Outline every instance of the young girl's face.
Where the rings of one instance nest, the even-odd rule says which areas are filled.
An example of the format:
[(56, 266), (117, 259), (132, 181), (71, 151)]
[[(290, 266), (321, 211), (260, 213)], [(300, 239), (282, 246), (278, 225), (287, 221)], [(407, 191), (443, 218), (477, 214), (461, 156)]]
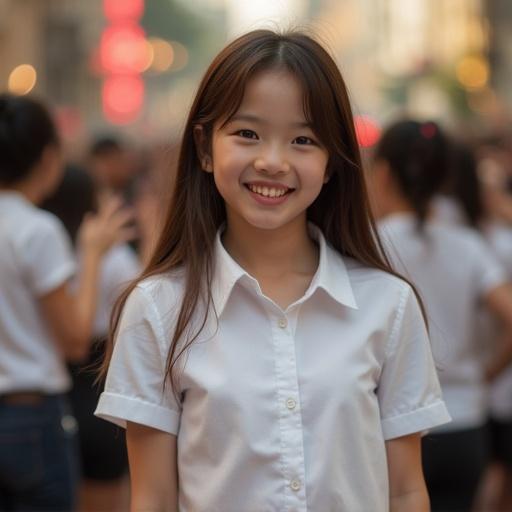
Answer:
[(293, 222), (306, 222), (306, 210), (318, 196), (327, 178), (326, 173), (328, 158), (327, 150), (321, 145), (305, 118), (303, 110), (303, 92), (297, 79), (290, 72), (272, 70), (259, 73), (249, 81), (240, 108), (224, 127), (219, 121), (214, 127), (212, 145), (212, 165), (215, 183), (226, 204), (228, 224), (235, 219), (261, 229), (277, 229)]

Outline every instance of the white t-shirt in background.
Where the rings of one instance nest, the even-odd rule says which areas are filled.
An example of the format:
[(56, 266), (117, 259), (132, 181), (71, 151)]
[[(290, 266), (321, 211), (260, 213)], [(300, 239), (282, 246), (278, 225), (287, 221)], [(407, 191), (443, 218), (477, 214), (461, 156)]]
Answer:
[[(284, 311), (263, 294), (257, 282), (229, 256), (217, 235), (212, 295), (218, 321), (213, 314), (181, 363), (176, 399), (169, 385), (163, 390), (166, 359), (184, 291), (184, 278), (181, 272), (153, 277), (141, 282), (129, 297), (123, 313), (105, 387), (95, 414), (124, 427), (129, 420), (177, 435), (180, 511), (260, 512), (274, 510), (317, 511), (340, 510), (384, 512), (389, 508), (387, 461), (384, 441), (428, 429), (450, 420), (442, 399), (425, 326), (416, 298), (407, 282), (344, 257), (328, 246), (319, 230), (311, 227), (312, 235), (318, 240), (320, 251), (319, 267), (305, 295)], [(200, 325), (202, 315), (197, 309), (192, 327)]]
[[(505, 421), (512, 421), (512, 363), (508, 368), (499, 375), (492, 384), (490, 388), (490, 412), (493, 417)], [(506, 270), (509, 282), (512, 282), (512, 228), (509, 226), (501, 225), (496, 223), (489, 226), (485, 231), (485, 237), (489, 242), (496, 255)], [(496, 327), (488, 331), (495, 335), (498, 332)]]
[[(486, 223), (482, 231), (478, 231), (502, 265), (506, 273), (509, 282), (512, 282), (512, 227), (503, 223), (495, 222)], [(512, 364), (510, 367), (502, 372), (491, 385), (489, 391), (489, 408), (491, 416), (506, 421), (512, 421)], [(479, 343), (485, 345), (484, 350), (488, 354), (494, 350), (497, 336), (499, 335), (499, 327), (494, 319), (485, 309), (481, 308), (477, 318), (478, 324), (475, 334)], [(455, 199), (443, 196), (434, 202), (436, 219), (449, 224), (465, 225), (464, 215), (462, 210)]]
[(432, 347), (445, 400), (453, 422), (437, 430), (448, 430), (479, 427), (485, 423), (487, 415), (487, 388), (483, 380), (485, 353), (481, 346), (481, 341), (474, 334), (477, 326), (476, 317), (482, 298), (494, 288), (505, 283), (507, 279), (503, 269), (480, 236), (472, 230), (461, 227), (432, 222), (427, 222), (422, 233), (418, 232), (416, 219), (413, 214), (394, 214), (379, 222), (379, 232), (394, 266), (417, 287), (427, 312)]
[(39, 298), (58, 288), (74, 275), (75, 264), (69, 239), (60, 221), (53, 215), (34, 206), (20, 194), (1, 191), (0, 196), (0, 394), (26, 390), (59, 393), (69, 390), (70, 380), (62, 357), (47, 324), (40, 313)]
[(115, 301), (123, 290), (140, 272), (140, 264), (137, 255), (128, 244), (122, 244), (113, 247), (106, 253), (102, 259), (99, 273), (97, 306), (93, 327), (93, 336), (100, 338), (105, 336), (109, 329), (111, 311)]

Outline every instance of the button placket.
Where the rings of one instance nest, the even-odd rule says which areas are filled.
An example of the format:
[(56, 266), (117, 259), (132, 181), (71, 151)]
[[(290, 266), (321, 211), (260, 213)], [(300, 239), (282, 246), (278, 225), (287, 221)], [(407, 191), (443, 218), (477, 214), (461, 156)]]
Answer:
[(295, 409), (296, 405), (296, 401), (292, 398), (288, 398), (286, 401), (286, 405), (288, 409), (292, 410)]
[(289, 319), (282, 315), (274, 317), (273, 326), (274, 347), (276, 358), (276, 380), (278, 397), (280, 404), (279, 411), (279, 419), (281, 435), (281, 456), (283, 460), (283, 468), (288, 490), (287, 502), (290, 508), (302, 512), (307, 510), (306, 493), (304, 482), (305, 474), (302, 421), (298, 399), (299, 393), (295, 347), (295, 342)]
[(292, 490), (297, 492), (298, 491), (301, 489), (301, 483), (299, 480), (295, 479), (290, 482), (290, 486)]

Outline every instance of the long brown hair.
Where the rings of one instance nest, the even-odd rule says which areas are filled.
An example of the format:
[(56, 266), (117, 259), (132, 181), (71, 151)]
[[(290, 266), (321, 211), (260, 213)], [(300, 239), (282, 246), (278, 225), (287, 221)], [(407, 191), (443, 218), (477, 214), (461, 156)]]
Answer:
[[(280, 34), (267, 30), (255, 30), (234, 40), (214, 59), (201, 81), (183, 133), (174, 192), (156, 248), (142, 275), (123, 293), (114, 307), (106, 357), (100, 371), (101, 377), (106, 374), (121, 313), (127, 298), (139, 281), (180, 268), (185, 270), (185, 290), (167, 358), (165, 381), (169, 378), (176, 392), (174, 368), (180, 357), (201, 332), (213, 304), (210, 289), (213, 272), (213, 250), (216, 233), (226, 218), (224, 202), (216, 188), (212, 174), (202, 171), (194, 138), (194, 127), (200, 125), (210, 142), (214, 123), (227, 121), (235, 114), (241, 103), (247, 83), (256, 73), (269, 69), (285, 69), (294, 75), (301, 83), (304, 93), (304, 112), (316, 135), (329, 152), (328, 169), (330, 179), (308, 210), (307, 217), (321, 229), (328, 242), (341, 254), (352, 257), (364, 264), (396, 275), (385, 255), (370, 210), (353, 119), (346, 86), (334, 61), (323, 47), (308, 35), (298, 32)], [(207, 309), (197, 331), (183, 340), (198, 305), (203, 299)]]

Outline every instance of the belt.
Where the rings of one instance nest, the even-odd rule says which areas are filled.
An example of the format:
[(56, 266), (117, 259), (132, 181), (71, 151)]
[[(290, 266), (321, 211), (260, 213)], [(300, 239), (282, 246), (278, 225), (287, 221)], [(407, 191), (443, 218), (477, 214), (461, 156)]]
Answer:
[(46, 395), (42, 392), (28, 391), (18, 392), (14, 392), (0, 395), (0, 402), (11, 405), (36, 405), (41, 403), (44, 399)]

